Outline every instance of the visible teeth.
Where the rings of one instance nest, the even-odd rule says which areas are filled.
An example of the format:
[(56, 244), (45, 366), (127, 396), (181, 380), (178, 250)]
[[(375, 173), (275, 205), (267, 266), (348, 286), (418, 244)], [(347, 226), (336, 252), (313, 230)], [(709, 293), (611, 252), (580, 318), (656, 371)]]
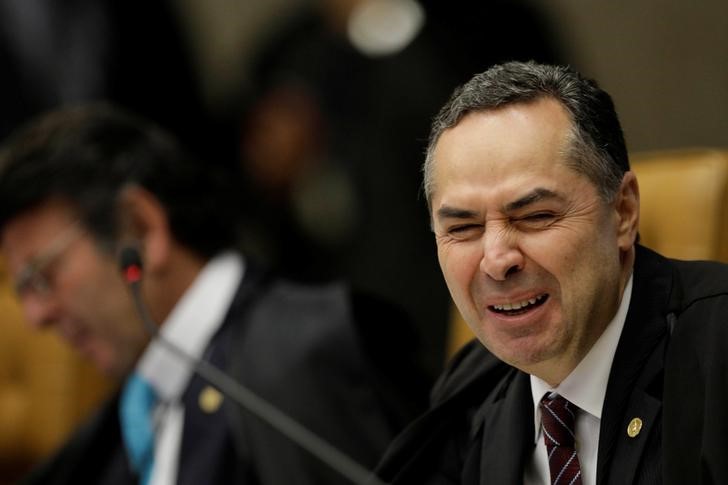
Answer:
[(527, 306), (532, 305), (544, 298), (544, 295), (540, 295), (540, 296), (526, 300), (520, 302), (506, 303), (502, 305), (494, 305), (493, 308), (497, 310), (502, 311), (518, 310)]

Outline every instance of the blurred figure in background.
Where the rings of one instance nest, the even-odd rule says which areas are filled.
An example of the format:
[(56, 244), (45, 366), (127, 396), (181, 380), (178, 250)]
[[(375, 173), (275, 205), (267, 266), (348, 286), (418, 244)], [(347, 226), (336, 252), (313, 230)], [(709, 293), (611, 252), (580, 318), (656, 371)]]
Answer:
[[(98, 99), (111, 99), (168, 127), (197, 150), (202, 151), (202, 145), (209, 142), (208, 118), (203, 114), (196, 79), (172, 3), (165, 0), (138, 1), (74, 0), (58, 2), (51, 0), (0, 0), (0, 139), (4, 139), (17, 126), (43, 111), (63, 105)], [(0, 483), (7, 478), (10, 483), (40, 457), (59, 444), (80, 419), (96, 406), (111, 384), (49, 335), (44, 340), (28, 332), (19, 313), (2, 307), (3, 342), (18, 352), (5, 353), (6, 379), (0, 379), (4, 398), (16, 391), (33, 404), (22, 404), (23, 413), (17, 416), (6, 409), (0, 431), (12, 445), (0, 455)], [(0, 261), (0, 283), (3, 294), (12, 293), (4, 261)], [(43, 355), (43, 362), (33, 361), (34, 355)], [(204, 152), (208, 157), (216, 144), (210, 143), (211, 148)], [(14, 310), (15, 303), (11, 298), (7, 303)]]
[(196, 149), (200, 149), (211, 132), (203, 109), (196, 75), (172, 5), (165, 0), (115, 2), (111, 0), (74, 0), (59, 2), (48, 0), (0, 0), (0, 68), (3, 74), (0, 78), (0, 139), (5, 137), (13, 128), (37, 114), (62, 105), (103, 99), (112, 101), (157, 122), (189, 142)]
[(247, 232), (246, 246), (279, 266), (285, 273), (300, 279), (324, 279), (342, 275), (356, 285), (401, 303), (419, 326), (422, 341), (417, 345), (424, 365), (432, 375), (440, 371), (450, 300), (437, 268), (435, 249), (429, 237), (426, 206), (419, 194), (419, 162), (424, 151), (430, 117), (444, 101), (452, 88), (477, 66), (482, 68), (504, 59), (535, 59), (554, 62), (556, 55), (538, 14), (520, 2), (466, 2), (455, 6), (436, 1), (419, 3), (413, 0), (321, 0), (297, 12), (282, 24), (259, 55), (253, 78), (256, 89), (242, 120), (241, 155), (249, 186), (250, 203), (244, 205), (258, 230)]
[(393, 306), (338, 284), (306, 286), (280, 281), (235, 250), (237, 181), (227, 169), (202, 166), (168, 134), (142, 119), (104, 105), (66, 109), (50, 113), (12, 135), (0, 155), (0, 246), (29, 324), (54, 330), (103, 371), (123, 379), (123, 388), (90, 420), (52, 460), (38, 470), (27, 483), (110, 484), (350, 483), (307, 452), (244, 410), (193, 372), (191, 364), (157, 340), (150, 340), (119, 269), (119, 254), (134, 248), (144, 264), (141, 294), (161, 335), (195, 359), (207, 360), (364, 465), (372, 467), (391, 438), (425, 403), (427, 386), (405, 356), (407, 335), (397, 330), (407, 321)]

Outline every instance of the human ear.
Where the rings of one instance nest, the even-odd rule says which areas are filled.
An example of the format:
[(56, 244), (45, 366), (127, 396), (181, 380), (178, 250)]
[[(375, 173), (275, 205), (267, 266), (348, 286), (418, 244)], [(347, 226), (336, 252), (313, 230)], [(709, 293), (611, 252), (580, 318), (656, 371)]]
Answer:
[(639, 223), (639, 210), (640, 204), (638, 183), (635, 174), (629, 170), (624, 175), (618, 191), (615, 197), (615, 208), (618, 222), (617, 231), (617, 237), (620, 250), (626, 251), (632, 248), (636, 241)]
[(123, 189), (119, 196), (117, 209), (120, 228), (120, 239), (121, 245), (134, 245), (140, 250), (144, 263), (145, 271), (152, 273), (158, 271), (166, 265), (170, 257), (172, 238), (166, 211), (159, 201), (153, 194), (142, 187), (134, 185)]

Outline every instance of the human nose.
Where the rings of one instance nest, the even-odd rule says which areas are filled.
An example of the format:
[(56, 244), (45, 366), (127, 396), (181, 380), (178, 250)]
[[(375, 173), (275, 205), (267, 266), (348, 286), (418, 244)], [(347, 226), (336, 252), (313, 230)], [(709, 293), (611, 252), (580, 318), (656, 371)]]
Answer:
[(499, 281), (503, 281), (511, 275), (523, 269), (524, 257), (515, 239), (514, 235), (510, 234), (503, 230), (497, 229), (496, 230), (486, 231), (483, 235), (483, 253), (480, 265), (480, 270), (494, 280)]

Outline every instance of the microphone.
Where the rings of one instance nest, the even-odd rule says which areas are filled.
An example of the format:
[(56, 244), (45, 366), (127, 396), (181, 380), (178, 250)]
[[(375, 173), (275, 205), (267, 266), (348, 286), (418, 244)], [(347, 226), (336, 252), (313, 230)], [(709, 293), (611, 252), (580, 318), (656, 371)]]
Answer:
[(161, 335), (156, 324), (152, 318), (141, 294), (141, 282), (143, 274), (143, 267), (141, 257), (137, 248), (132, 246), (124, 246), (119, 253), (119, 261), (123, 277), (129, 288), (138, 314), (148, 334), (171, 353), (191, 367), (194, 373), (199, 376), (244, 409), (265, 422), (270, 426), (356, 485), (387, 485), (374, 474), (328, 442), (276, 407), (260, 397), (231, 377), (227, 373), (205, 360), (193, 357), (178, 346)]

